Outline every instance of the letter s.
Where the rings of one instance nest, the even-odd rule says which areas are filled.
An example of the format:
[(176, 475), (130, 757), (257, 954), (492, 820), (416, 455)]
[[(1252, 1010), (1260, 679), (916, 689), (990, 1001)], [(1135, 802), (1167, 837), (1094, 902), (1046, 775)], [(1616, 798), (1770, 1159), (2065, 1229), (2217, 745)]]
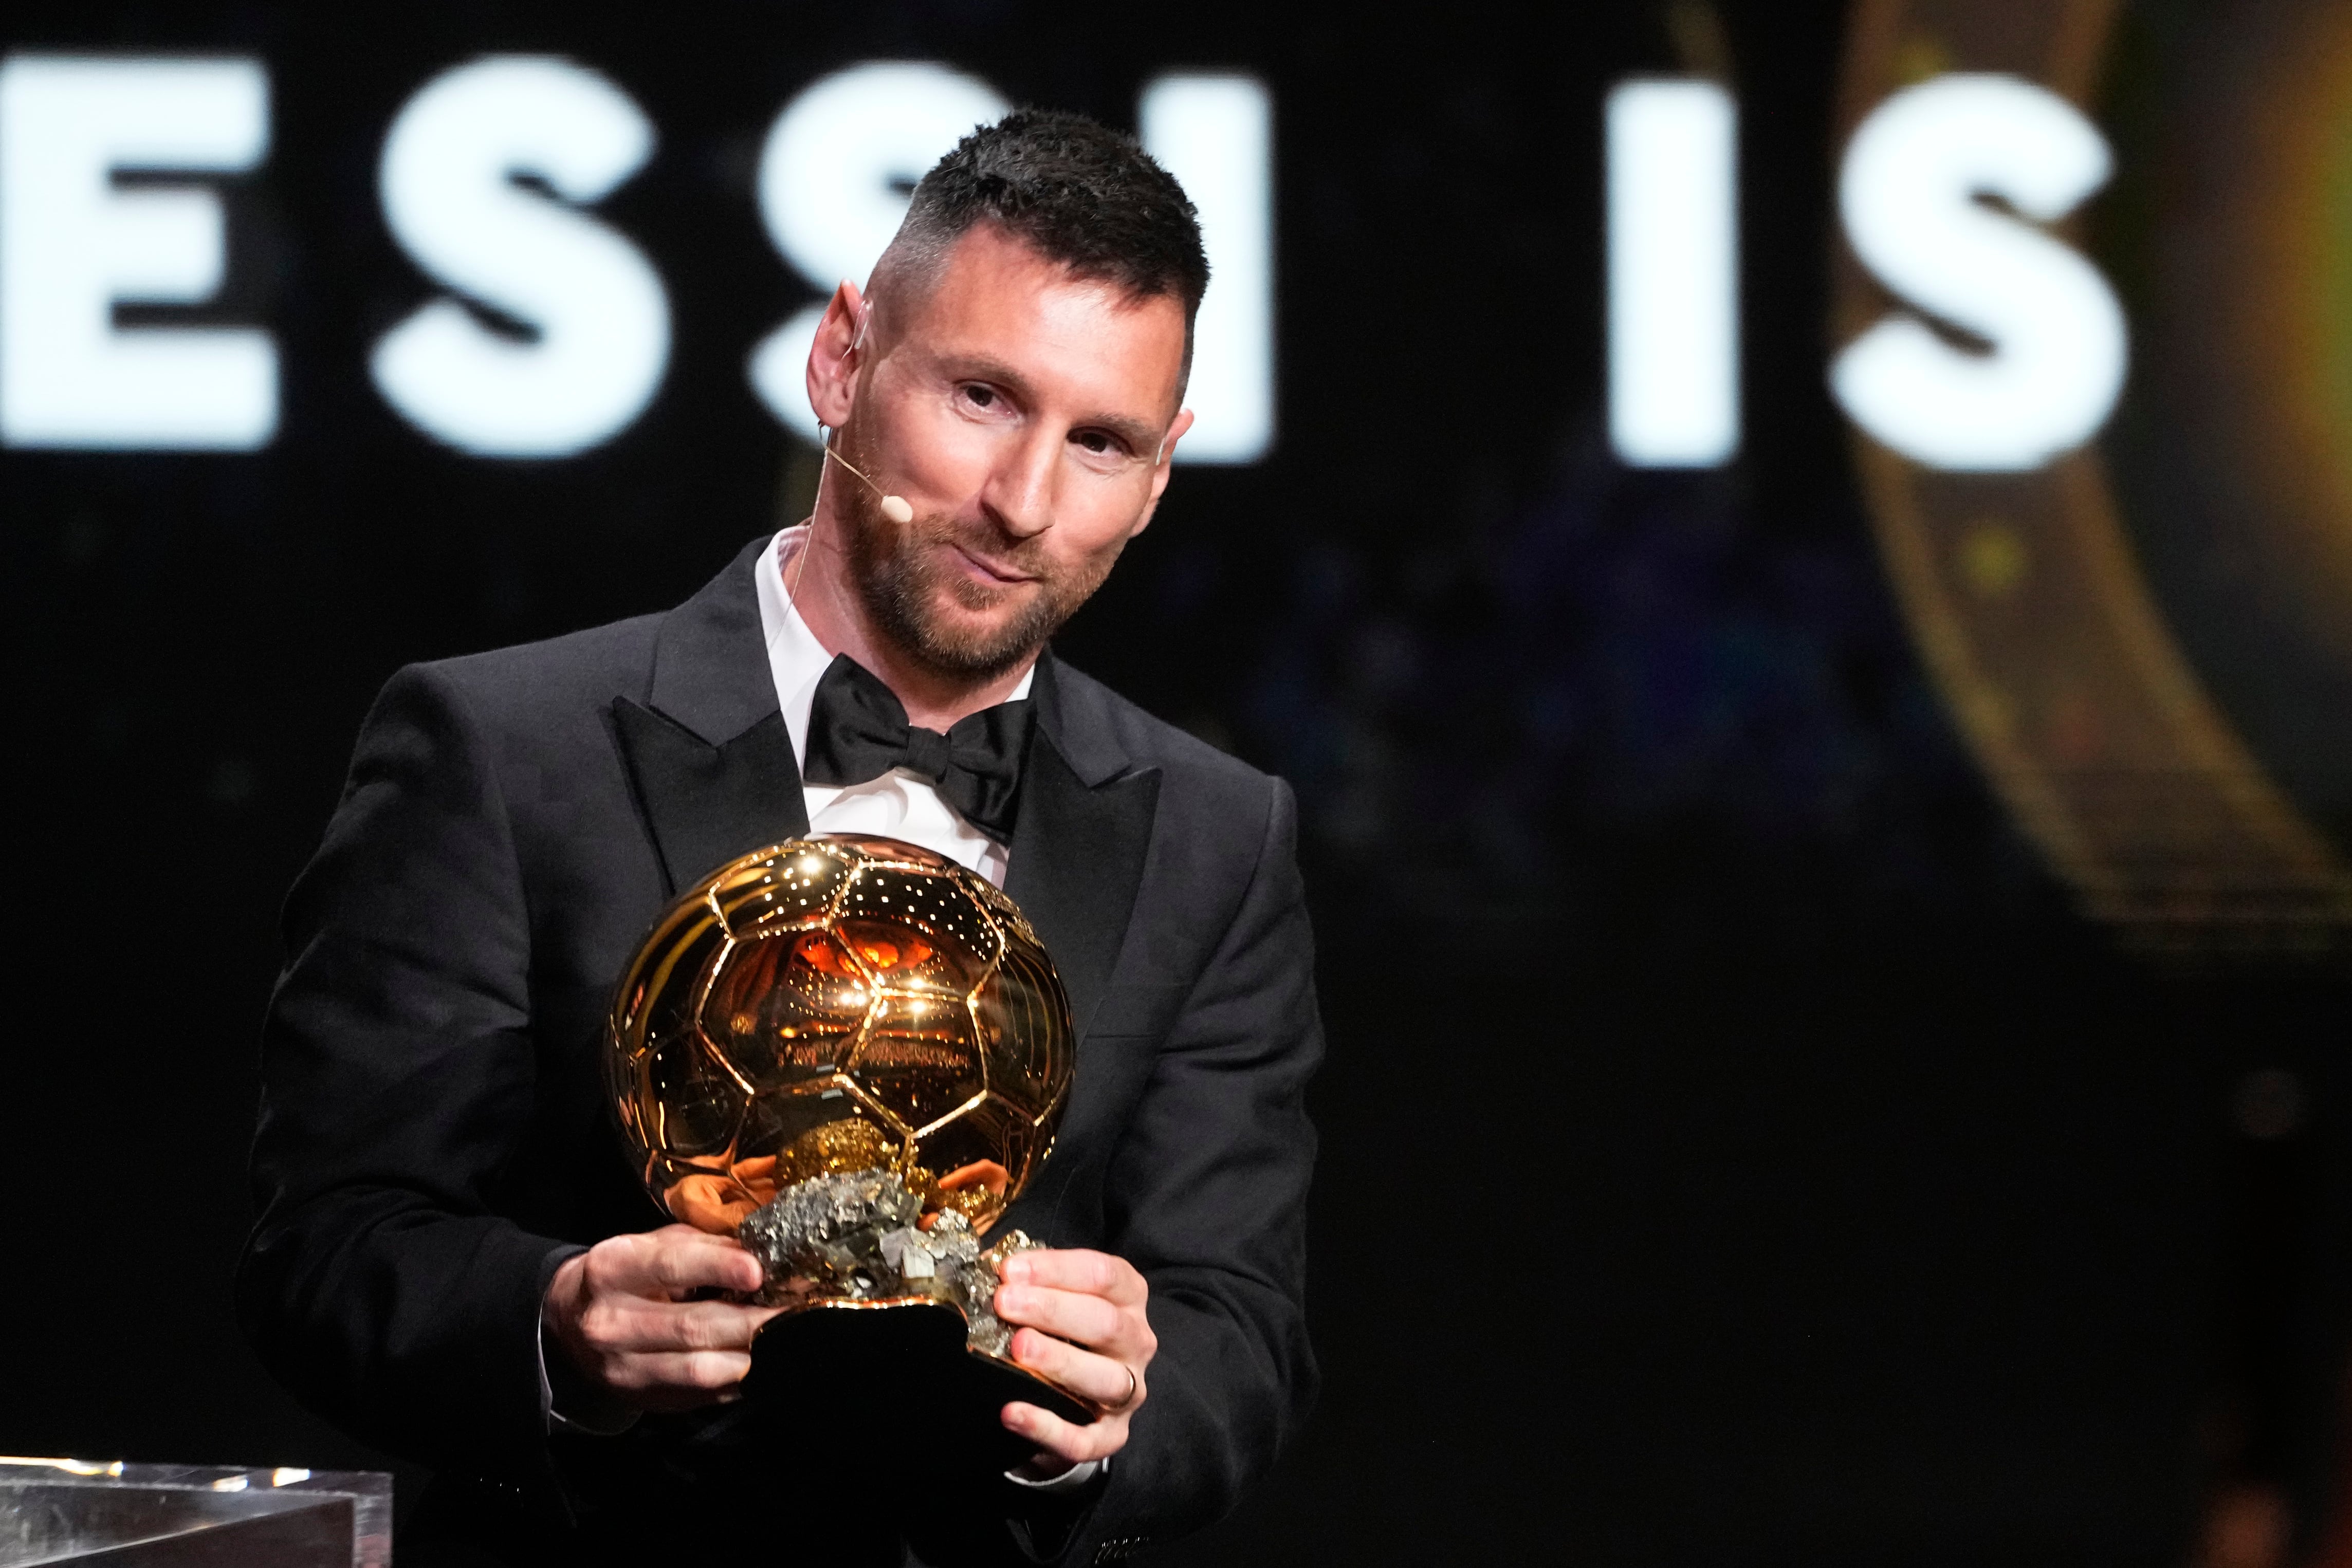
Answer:
[(1832, 362), (1831, 386), (1850, 416), (1872, 436), (1922, 465), (1954, 470), (2017, 471), (2037, 467), (2096, 434), (2123, 387), (2127, 351), (2125, 319), (2111, 288), (2089, 261), (2053, 238), (1979, 203), (1980, 194), (2001, 198), (2026, 218), (2045, 224), (2061, 218), (2109, 177), (2111, 156), (2097, 130), (2063, 99), (2021, 79), (1955, 73), (1899, 91), (1876, 109), (1856, 131), (1843, 161), (1839, 200), (1847, 235), (1858, 257), (1892, 292), (1990, 343), (1990, 353), (1974, 353), (1944, 340), (1916, 317), (1892, 313), (1857, 338)]
[[(379, 340), (370, 362), (375, 383), (394, 408), (426, 433), (467, 454), (517, 457), (567, 456), (608, 440), (637, 418), (659, 385), (669, 352), (669, 308), (659, 277), (635, 246), (572, 205), (597, 202), (638, 171), (652, 150), (653, 128), (637, 106), (608, 79), (575, 63), (551, 57), (502, 55), (456, 67), (425, 84), (401, 111), (386, 138), (380, 164), (380, 194), (387, 223), (405, 252), (434, 278), (526, 325), (533, 339), (523, 342), (492, 330), (455, 300), (442, 297), (418, 309)], [(517, 183), (518, 176), (536, 177), (561, 203)]]

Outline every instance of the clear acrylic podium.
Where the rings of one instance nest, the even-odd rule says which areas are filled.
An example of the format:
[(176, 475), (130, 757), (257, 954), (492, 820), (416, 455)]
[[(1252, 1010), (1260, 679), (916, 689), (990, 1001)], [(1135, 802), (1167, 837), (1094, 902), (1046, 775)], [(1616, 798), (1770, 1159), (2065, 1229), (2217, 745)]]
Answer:
[(390, 1568), (393, 1478), (383, 1473), (241, 1469), (0, 1457), (0, 1568), (57, 1563), (104, 1568)]

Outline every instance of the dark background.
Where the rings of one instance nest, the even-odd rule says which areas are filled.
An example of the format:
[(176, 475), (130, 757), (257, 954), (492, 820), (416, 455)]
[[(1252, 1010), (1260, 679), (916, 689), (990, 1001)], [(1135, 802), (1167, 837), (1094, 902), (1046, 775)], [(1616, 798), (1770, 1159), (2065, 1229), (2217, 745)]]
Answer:
[[(1281, 416), (1276, 452), (1251, 468), (1181, 470), (1161, 515), (1061, 648), (1149, 707), (1292, 779), (1302, 797), (1332, 1052), (1313, 1102), (1327, 1143), (1315, 1200), (1312, 1307), (1328, 1390), (1309, 1437), (1234, 1521), (1169, 1558), (1203, 1563), (1549, 1558), (1633, 1564), (2185, 1563), (2210, 1490), (2247, 1475), (2293, 1482), (2316, 1540), (2335, 1366), (2336, 984), (2303, 973), (2150, 969), (2080, 920), (1990, 796), (1924, 676), (1881, 573), (1822, 377), (1840, 7), (1812, 0), (1722, 10), (1742, 112), (1746, 455), (1716, 474), (1633, 473), (1609, 457), (1601, 420), (1600, 102), (1618, 77), (1712, 64), (1654, 7), (1449, 5), (1441, 27), (1217, 3), (1174, 10), (1042, 4), (177, 5), (15, 5), (8, 47), (257, 53), (272, 70), (273, 152), (231, 191), (231, 296), (205, 316), (268, 323), (280, 343), (285, 421), (253, 456), (0, 453), (0, 585), (13, 682), (5, 1174), (0, 1242), (0, 1450), (326, 1466), (381, 1462), (298, 1409), (238, 1342), (228, 1304), (278, 899), (317, 841), (365, 705), (399, 664), (539, 637), (675, 603), (785, 513), (807, 459), (744, 387), (742, 355), (804, 298), (759, 229), (751, 174), (769, 119), (814, 75), (866, 57), (940, 57), (1026, 99), (1128, 121), (1141, 81), (1171, 67), (1246, 68), (1271, 84), (1276, 118)], [(375, 209), (373, 160), (395, 109), (439, 68), (500, 49), (566, 53), (612, 75), (659, 127), (655, 160), (600, 210), (647, 251), (672, 294), (677, 350), (651, 413), (607, 448), (562, 463), (462, 459), (402, 424), (368, 383), (366, 348), (426, 295)]]

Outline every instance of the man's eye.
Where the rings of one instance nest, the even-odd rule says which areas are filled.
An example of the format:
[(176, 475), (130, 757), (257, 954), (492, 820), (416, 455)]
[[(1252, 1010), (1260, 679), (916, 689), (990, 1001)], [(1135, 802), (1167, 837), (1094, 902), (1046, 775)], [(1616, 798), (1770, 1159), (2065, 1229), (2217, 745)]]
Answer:
[(963, 389), (965, 395), (974, 405), (984, 408), (992, 406), (998, 399), (992, 389), (983, 385), (968, 385)]
[(1096, 455), (1112, 454), (1118, 450), (1117, 444), (1113, 439), (1099, 432), (1081, 432), (1073, 438), (1088, 453)]

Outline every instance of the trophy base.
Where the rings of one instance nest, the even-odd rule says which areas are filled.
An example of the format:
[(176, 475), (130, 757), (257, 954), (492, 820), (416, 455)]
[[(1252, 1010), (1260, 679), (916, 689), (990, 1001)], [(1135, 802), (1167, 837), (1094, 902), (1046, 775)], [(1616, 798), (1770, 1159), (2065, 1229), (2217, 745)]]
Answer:
[(768, 1281), (753, 1300), (783, 1308), (755, 1337), (745, 1397), (781, 1436), (800, 1438), (845, 1430), (874, 1416), (929, 1458), (1001, 1456), (992, 1468), (1008, 1469), (1030, 1458), (1034, 1445), (1003, 1428), (1000, 1411), (1013, 1400), (1034, 1405), (1076, 1425), (1092, 1422), (1097, 1410), (1010, 1357), (1014, 1328), (996, 1316), (992, 1304), (1005, 1259), (1038, 1245), (1020, 1230), (1007, 1231), (983, 1249), (966, 1215), (952, 1211), (925, 1215), (921, 1200), (896, 1172), (877, 1168), (816, 1175), (793, 1184), (739, 1224), (738, 1239), (763, 1265)]
[(1032, 1458), (1035, 1445), (1002, 1426), (1001, 1412), (1007, 1403), (1025, 1402), (1080, 1426), (1097, 1418), (1094, 1409), (1025, 1368), (967, 1346), (967, 1324), (957, 1310), (927, 1299), (902, 1302), (825, 1302), (777, 1316), (756, 1335), (743, 1396), (763, 1421), (787, 1426), (803, 1437), (815, 1437), (849, 1411), (884, 1415), (887, 1427), (932, 1454), (967, 1455), (994, 1469), (1010, 1469)]

